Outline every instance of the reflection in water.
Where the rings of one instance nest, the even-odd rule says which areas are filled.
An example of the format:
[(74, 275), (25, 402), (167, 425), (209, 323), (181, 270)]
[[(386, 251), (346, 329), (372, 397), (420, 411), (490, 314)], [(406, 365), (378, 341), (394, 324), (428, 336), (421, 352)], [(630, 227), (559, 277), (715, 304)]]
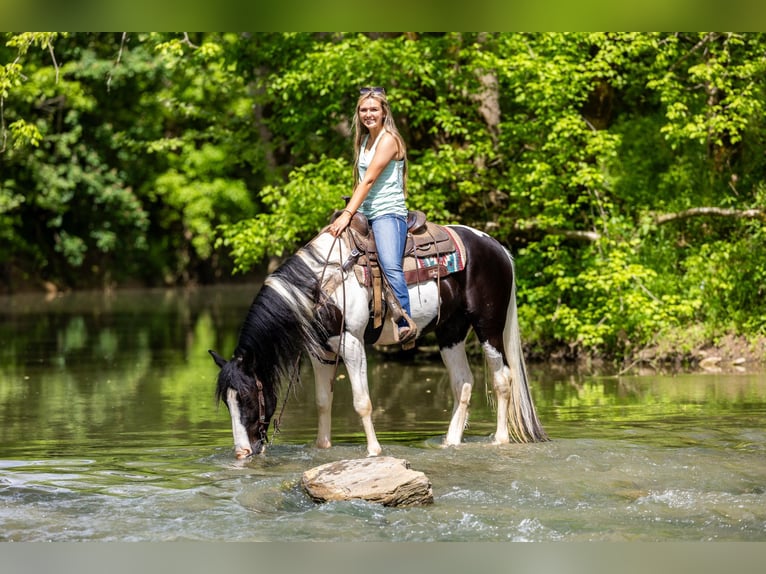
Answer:
[(440, 449), (452, 406), (446, 373), (434, 353), (423, 352), (406, 359), (372, 352), (369, 369), (375, 424), (386, 454), (407, 459), (432, 480), (435, 502), (430, 507), (388, 510), (361, 501), (315, 505), (298, 487), (302, 471), (333, 460), (364, 457), (364, 439), (342, 366), (335, 388), (332, 450), (313, 449), (315, 419), (310, 371), (304, 368), (301, 385), (289, 396), (281, 428), (265, 456), (242, 462), (234, 461), (227, 412), (212, 401), (216, 368), (206, 351), (211, 347), (230, 354), (236, 343), (238, 329), (255, 290), (248, 286), (183, 291), (148, 291), (68, 295), (48, 301), (35, 295), (0, 299), (0, 523), (0, 540), (362, 540), (377, 541), (488, 540), (765, 540), (766, 533), (766, 379), (762, 374), (611, 377), (547, 372), (542, 366), (531, 366), (537, 410), (553, 442), (530, 445), (491, 446), (494, 414), (480, 358), (475, 365), (476, 381), (466, 443), (458, 448)]

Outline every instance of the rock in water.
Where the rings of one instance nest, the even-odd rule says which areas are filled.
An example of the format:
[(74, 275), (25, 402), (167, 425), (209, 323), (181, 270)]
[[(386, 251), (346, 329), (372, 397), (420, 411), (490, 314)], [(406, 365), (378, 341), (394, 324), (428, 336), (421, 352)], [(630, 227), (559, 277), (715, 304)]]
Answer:
[(303, 473), (302, 486), (313, 500), (320, 502), (355, 499), (361, 499), (387, 506), (404, 507), (433, 503), (432, 484), (423, 472), (411, 470), (408, 461), (391, 457), (372, 457), (362, 459), (342, 460), (312, 468)]

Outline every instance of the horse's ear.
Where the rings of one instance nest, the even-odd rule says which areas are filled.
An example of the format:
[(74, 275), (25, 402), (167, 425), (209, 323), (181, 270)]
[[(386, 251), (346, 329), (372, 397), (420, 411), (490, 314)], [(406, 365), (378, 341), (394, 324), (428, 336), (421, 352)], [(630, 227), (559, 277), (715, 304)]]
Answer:
[(226, 360), (213, 350), (208, 350), (209, 354), (210, 354), (217, 365), (221, 368), (226, 364)]

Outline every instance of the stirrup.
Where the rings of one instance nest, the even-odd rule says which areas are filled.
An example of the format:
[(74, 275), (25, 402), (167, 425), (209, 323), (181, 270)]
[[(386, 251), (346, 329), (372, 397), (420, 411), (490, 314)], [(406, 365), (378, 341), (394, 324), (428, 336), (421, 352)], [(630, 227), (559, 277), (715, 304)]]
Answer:
[(416, 323), (403, 311), (402, 316), (408, 324), (404, 326), (397, 326), (397, 337), (399, 342), (404, 350), (409, 350), (415, 347), (415, 341), (418, 335), (418, 329)]
[(403, 326), (398, 329), (399, 342), (402, 344), (405, 344), (417, 338), (418, 333), (416, 328), (411, 328), (408, 326)]

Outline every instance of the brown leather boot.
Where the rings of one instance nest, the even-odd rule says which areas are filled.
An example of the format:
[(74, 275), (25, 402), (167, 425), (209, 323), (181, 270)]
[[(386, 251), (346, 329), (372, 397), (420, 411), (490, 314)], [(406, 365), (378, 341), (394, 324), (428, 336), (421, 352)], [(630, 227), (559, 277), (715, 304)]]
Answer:
[(408, 350), (414, 348), (416, 339), (418, 334), (418, 330), (414, 321), (404, 312), (402, 315), (408, 324), (406, 325), (398, 327), (398, 336), (399, 342), (404, 350)]

